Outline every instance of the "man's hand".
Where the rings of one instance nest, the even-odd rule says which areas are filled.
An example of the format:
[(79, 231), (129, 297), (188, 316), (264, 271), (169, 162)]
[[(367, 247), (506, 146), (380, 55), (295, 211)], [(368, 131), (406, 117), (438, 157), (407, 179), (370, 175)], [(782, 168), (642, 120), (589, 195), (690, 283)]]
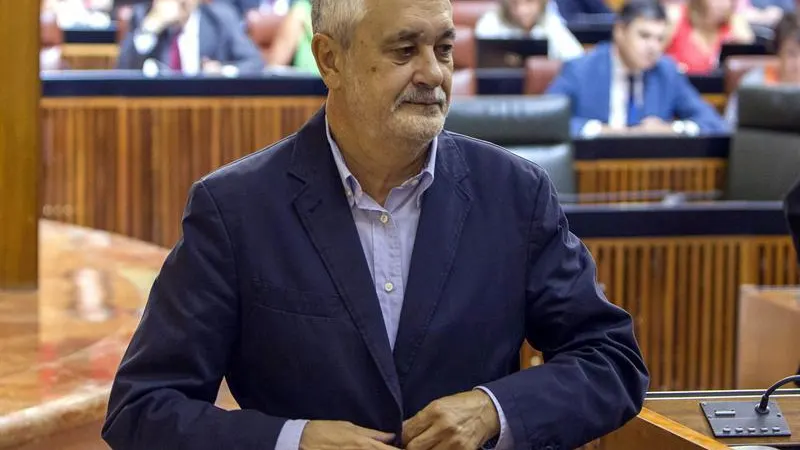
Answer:
[(462, 393), (436, 400), (403, 424), (403, 443), (406, 450), (455, 449), (474, 450), (481, 447), (485, 442), (499, 434), (500, 430), (499, 416), (490, 397), (482, 391), (475, 390), (468, 392)]
[(659, 134), (666, 135), (675, 134), (672, 125), (657, 117), (650, 116), (643, 119), (639, 125), (631, 128), (632, 133), (651, 134)]
[(381, 432), (360, 427), (348, 422), (336, 421), (310, 421), (305, 426), (300, 441), (299, 450), (344, 450), (357, 449), (396, 450), (395, 447), (386, 444), (394, 439), (394, 434)]
[(154, 0), (151, 10), (142, 22), (142, 29), (150, 33), (158, 34), (163, 30), (181, 20), (181, 5), (175, 0)]
[(222, 65), (219, 61), (211, 60), (205, 57), (202, 62), (202, 73), (209, 75), (217, 75), (222, 73)]

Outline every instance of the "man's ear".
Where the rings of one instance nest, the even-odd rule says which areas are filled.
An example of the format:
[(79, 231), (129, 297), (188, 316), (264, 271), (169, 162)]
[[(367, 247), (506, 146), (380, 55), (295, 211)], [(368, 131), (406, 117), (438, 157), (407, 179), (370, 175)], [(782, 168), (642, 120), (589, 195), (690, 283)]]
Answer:
[(333, 90), (338, 89), (342, 82), (342, 76), (344, 57), (344, 50), (340, 44), (328, 35), (318, 33), (313, 36), (312, 43), (312, 51), (316, 61), (321, 77), (329, 90)]

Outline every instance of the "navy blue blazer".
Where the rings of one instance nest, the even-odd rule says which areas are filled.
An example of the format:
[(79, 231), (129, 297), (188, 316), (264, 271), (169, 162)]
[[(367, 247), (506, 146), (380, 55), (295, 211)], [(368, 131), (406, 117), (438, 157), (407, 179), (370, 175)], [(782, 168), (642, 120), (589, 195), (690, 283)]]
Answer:
[[(577, 136), (588, 120), (597, 120), (608, 124), (610, 110), (611, 60), (611, 43), (598, 44), (590, 53), (582, 57), (565, 62), (560, 73), (547, 89), (547, 93), (567, 95), (571, 101), (573, 118), (571, 124), (572, 134)], [(653, 68), (643, 73), (644, 91), (644, 106), (643, 117), (656, 116), (665, 121), (680, 120), (690, 120), (696, 123), (703, 133), (715, 133), (728, 131), (728, 125), (710, 105), (706, 103), (684, 74), (680, 73), (674, 62), (668, 57), (662, 57)]]
[[(326, 137), (323, 111), (293, 136), (220, 169), (193, 184), (182, 222), (183, 236), (167, 258), (150, 294), (149, 301), (114, 381), (102, 437), (115, 449), (272, 449), (286, 419), (346, 420), (365, 427), (401, 434), (402, 422), (436, 399), (484, 385), (495, 394), (506, 415), (517, 446), (526, 449), (570, 449), (616, 429), (640, 411), (649, 379), (634, 337), (630, 315), (607, 301), (598, 287), (595, 266), (585, 246), (570, 232), (552, 184), (541, 168), (494, 145), (444, 131), (440, 136), (434, 184), (425, 192), (395, 349), (391, 350), (370, 272)], [(545, 365), (519, 372), (519, 351), (524, 338), (544, 352)], [(223, 376), (242, 411), (225, 412), (213, 406)]]

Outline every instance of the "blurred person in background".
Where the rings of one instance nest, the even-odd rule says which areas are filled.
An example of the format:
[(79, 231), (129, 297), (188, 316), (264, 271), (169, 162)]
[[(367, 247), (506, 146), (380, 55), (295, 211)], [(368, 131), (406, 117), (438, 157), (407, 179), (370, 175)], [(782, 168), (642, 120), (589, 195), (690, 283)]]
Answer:
[[(752, 69), (741, 78), (740, 86), (758, 86), (784, 84), (800, 85), (800, 17), (795, 13), (786, 13), (776, 26), (774, 32), (775, 38), (773, 42), (775, 52), (778, 61), (777, 65), (766, 65)], [(738, 120), (738, 96), (735, 94), (730, 97), (726, 109), (726, 119), (735, 126)]]
[(691, 75), (709, 73), (718, 67), (718, 61), (721, 48), (724, 43), (748, 44), (753, 42), (755, 38), (752, 28), (742, 13), (736, 9), (736, 0), (687, 0), (687, 2), (669, 4), (666, 9), (669, 20), (669, 26), (666, 53), (676, 61), (681, 71)]
[(154, 0), (152, 5), (135, 5), (128, 35), (121, 44), (118, 68), (162, 72), (177, 72), (189, 75), (199, 74), (233, 76), (248, 73), (261, 73), (264, 65), (261, 54), (239, 24), (239, 20), (231, 5), (216, 2), (206, 3), (199, 0)]
[(476, 25), (475, 33), (478, 38), (489, 39), (515, 39), (529, 37), (535, 39), (548, 39), (548, 57), (553, 59), (568, 60), (583, 55), (583, 47), (566, 26), (557, 9), (549, 0), (500, 0), (497, 8), (489, 11), (483, 15)]
[(289, 13), (282, 22), (271, 47), (268, 60), (271, 66), (291, 66), (301, 71), (310, 73), (319, 74), (316, 62), (314, 58), (311, 45), (314, 34), (312, 29), (311, 16), (311, 4), (309, 0), (295, 0)]
[(213, 0), (221, 3), (225, 3), (233, 6), (241, 18), (245, 18), (250, 12), (259, 12), (263, 14), (269, 14), (286, 15), (291, 7), (293, 0)]
[(54, 14), (59, 25), (62, 29), (66, 29), (82, 27), (99, 28), (108, 28), (111, 24), (110, 13), (113, 7), (113, 0), (44, 0), (41, 7), (41, 11)]
[(692, 136), (705, 132), (726, 131), (727, 125), (712, 107), (705, 102), (684, 74), (680, 73), (672, 59), (663, 56), (663, 46), (667, 31), (667, 19), (664, 7), (654, 0), (631, 0), (622, 7), (613, 29), (613, 42), (600, 44), (584, 57), (565, 63), (560, 73), (549, 87), (547, 93), (564, 95), (570, 98), (573, 116), (571, 126), (574, 135), (590, 138), (600, 135), (618, 134), (678, 134)]

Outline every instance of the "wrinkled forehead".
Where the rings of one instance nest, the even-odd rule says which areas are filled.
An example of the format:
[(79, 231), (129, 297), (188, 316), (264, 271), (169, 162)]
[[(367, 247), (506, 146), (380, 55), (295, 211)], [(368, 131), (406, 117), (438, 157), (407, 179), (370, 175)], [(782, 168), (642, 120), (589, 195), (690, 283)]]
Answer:
[(366, 0), (366, 12), (357, 29), (357, 34), (363, 39), (368, 39), (371, 43), (381, 44), (394, 39), (417, 40), (433, 42), (443, 37), (452, 34), (454, 28), (452, 18), (452, 8), (449, 0)]

